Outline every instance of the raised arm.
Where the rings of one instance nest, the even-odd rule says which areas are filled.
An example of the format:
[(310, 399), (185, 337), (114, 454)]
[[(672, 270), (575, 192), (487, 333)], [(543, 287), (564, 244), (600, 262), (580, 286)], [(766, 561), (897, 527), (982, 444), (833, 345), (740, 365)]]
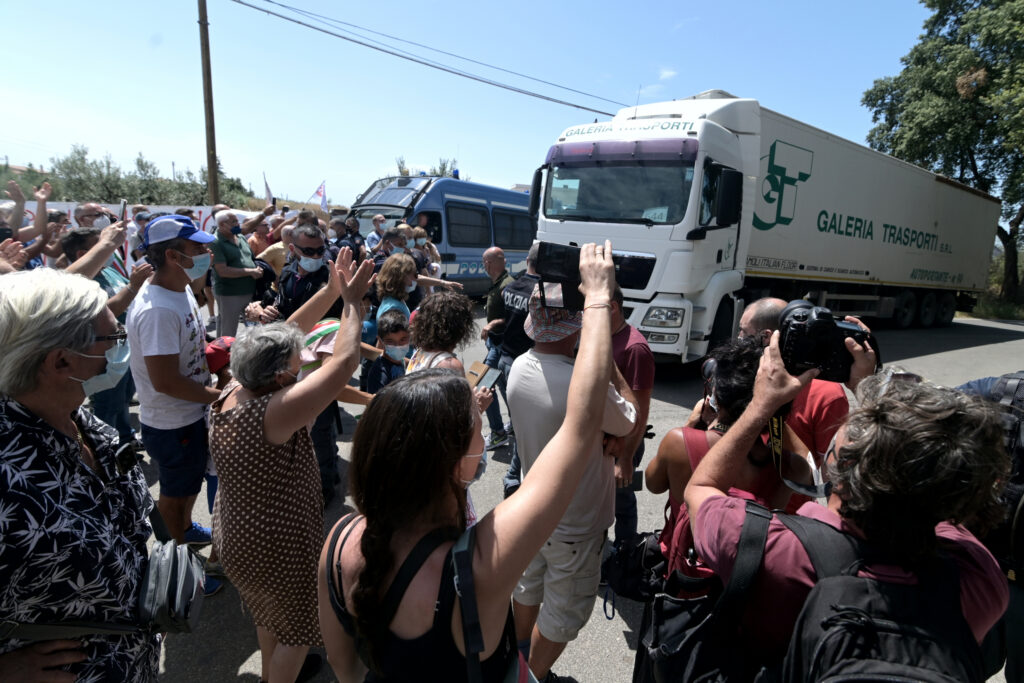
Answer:
[(763, 469), (751, 463), (747, 455), (764, 426), (780, 407), (793, 399), (812, 378), (819, 373), (816, 369), (809, 370), (797, 377), (787, 373), (779, 348), (779, 332), (772, 333), (770, 345), (763, 352), (755, 381), (753, 397), (749, 405), (717, 443), (713, 445), (694, 472), (685, 491), (685, 499), (695, 531), (698, 511), (703, 502), (712, 496), (725, 496), (730, 486), (750, 492), (763, 475)]
[(67, 272), (80, 274), (90, 279), (94, 278), (102, 269), (112, 253), (125, 242), (126, 234), (126, 225), (122, 220), (108, 226), (102, 230), (98, 242), (84, 255), (75, 261), (67, 268)]
[(310, 422), (338, 397), (339, 387), (347, 383), (358, 365), (361, 324), (360, 302), (374, 279), (372, 262), (365, 262), (356, 268), (351, 256), (351, 250), (345, 249), (346, 253), (340, 254), (332, 277), (336, 277), (344, 303), (340, 328), (337, 334), (333, 355), (303, 380), (275, 393), (267, 407), (264, 427), (267, 440), (272, 443), (283, 444), (304, 425)]
[(7, 184), (7, 189), (5, 193), (7, 197), (13, 200), (15, 204), (9, 219), (9, 224), (12, 231), (15, 236), (19, 235), (19, 230), (24, 219), (25, 199), (24, 195), (20, 187), (16, 181), (10, 180)]
[(581, 289), (585, 296), (581, 341), (570, 384), (566, 414), (562, 426), (543, 450), (517, 493), (501, 503), (478, 524), (474, 573), (481, 616), (487, 638), (497, 637), (507, 610), (509, 598), (522, 572), (553, 531), (566, 510), (591, 457), (598, 443), (612, 369), (610, 308), (615, 282), (610, 241), (601, 246), (589, 244), (583, 246), (580, 259)]

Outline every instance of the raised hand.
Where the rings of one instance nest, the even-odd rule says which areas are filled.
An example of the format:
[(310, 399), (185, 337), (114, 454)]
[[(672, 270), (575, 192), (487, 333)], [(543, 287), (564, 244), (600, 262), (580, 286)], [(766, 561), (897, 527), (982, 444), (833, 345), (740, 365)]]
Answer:
[(140, 262), (133, 268), (129, 278), (130, 287), (137, 293), (141, 287), (152, 275), (154, 271), (153, 266), (147, 262)]
[(599, 304), (612, 302), (615, 286), (615, 275), (611, 243), (607, 239), (602, 247), (591, 242), (582, 246), (580, 254), (580, 269), (581, 283), (578, 289), (584, 294), (586, 304)]
[(753, 402), (756, 402), (772, 415), (777, 409), (795, 398), (806, 384), (820, 373), (817, 368), (812, 368), (797, 376), (791, 375), (786, 369), (779, 346), (780, 333), (776, 331), (772, 334), (769, 346), (764, 349), (755, 380)]
[(49, 198), (52, 192), (52, 187), (48, 182), (44, 182), (41, 187), (35, 188), (34, 197), (37, 201), (45, 203)]
[(112, 244), (116, 247), (120, 247), (125, 242), (126, 236), (126, 223), (123, 221), (117, 221), (102, 229), (100, 236), (100, 240)]
[(25, 200), (24, 194), (16, 181), (10, 180), (7, 184), (7, 189), (5, 193), (8, 197), (18, 203), (24, 204)]

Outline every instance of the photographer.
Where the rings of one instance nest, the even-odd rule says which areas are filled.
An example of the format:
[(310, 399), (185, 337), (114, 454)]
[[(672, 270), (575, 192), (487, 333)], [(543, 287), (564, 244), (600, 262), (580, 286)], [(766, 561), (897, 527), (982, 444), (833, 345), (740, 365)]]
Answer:
[[(981, 402), (900, 372), (871, 375), (876, 359), (872, 348), (848, 337), (844, 343), (853, 360), (848, 386), (856, 389), (860, 404), (841, 427), (824, 461), (834, 485), (825, 508), (813, 502), (802, 505), (796, 516), (810, 518), (864, 541), (875, 551), (864, 563), (880, 585), (917, 583), (933, 569), (939, 546), (955, 563), (959, 577), (959, 601), (944, 607), (962, 614), (975, 641), (980, 641), (1007, 607), (1006, 582), (992, 556), (963, 525), (990, 526), (999, 517), (999, 483), (1008, 473), (998, 417)], [(730, 487), (747, 489), (760, 473), (745, 456), (767, 422), (781, 406), (795, 398), (819, 371), (807, 370), (797, 377), (788, 373), (779, 347), (779, 333), (773, 333), (760, 363), (751, 404), (699, 464), (685, 491), (697, 550), (702, 559), (727, 582), (737, 563), (739, 533), (746, 517), (745, 501), (727, 496)], [(793, 531), (775, 515), (770, 522), (761, 568), (745, 599), (746, 609), (734, 633), (737, 652), (746, 652), (751, 670), (779, 665), (802, 605), (818, 578), (807, 550)], [(946, 650), (959, 657), (959, 641)]]

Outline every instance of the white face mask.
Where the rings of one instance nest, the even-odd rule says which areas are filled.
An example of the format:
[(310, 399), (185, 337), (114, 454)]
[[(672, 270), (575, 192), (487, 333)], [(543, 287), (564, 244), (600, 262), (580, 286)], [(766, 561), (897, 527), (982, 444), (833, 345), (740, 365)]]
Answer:
[(109, 226), (112, 223), (109, 217), (105, 215), (102, 215), (94, 220), (92, 227), (99, 229), (102, 229)]
[(468, 488), (473, 483), (480, 480), (487, 468), (486, 450), (485, 450), (478, 454), (468, 454), (463, 456), (463, 458), (472, 458), (476, 457), (480, 458), (476, 470), (472, 479), (467, 481), (463, 479), (461, 481), (464, 487)]
[(337, 234), (335, 230), (333, 229), (328, 229), (328, 237), (331, 241), (337, 238)]
[(416, 290), (418, 285), (414, 282), (411, 284), (406, 286), (405, 290), (407, 293), (411, 293)]

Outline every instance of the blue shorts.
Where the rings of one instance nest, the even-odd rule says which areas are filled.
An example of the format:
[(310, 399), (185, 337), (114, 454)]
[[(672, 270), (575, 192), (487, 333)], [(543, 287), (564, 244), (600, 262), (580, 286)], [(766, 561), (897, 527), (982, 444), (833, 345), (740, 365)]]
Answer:
[(157, 462), (159, 469), (160, 494), (175, 498), (184, 498), (197, 495), (201, 489), (209, 454), (206, 418), (202, 418), (191, 424), (175, 429), (163, 430), (141, 425), (141, 438), (149, 455)]

